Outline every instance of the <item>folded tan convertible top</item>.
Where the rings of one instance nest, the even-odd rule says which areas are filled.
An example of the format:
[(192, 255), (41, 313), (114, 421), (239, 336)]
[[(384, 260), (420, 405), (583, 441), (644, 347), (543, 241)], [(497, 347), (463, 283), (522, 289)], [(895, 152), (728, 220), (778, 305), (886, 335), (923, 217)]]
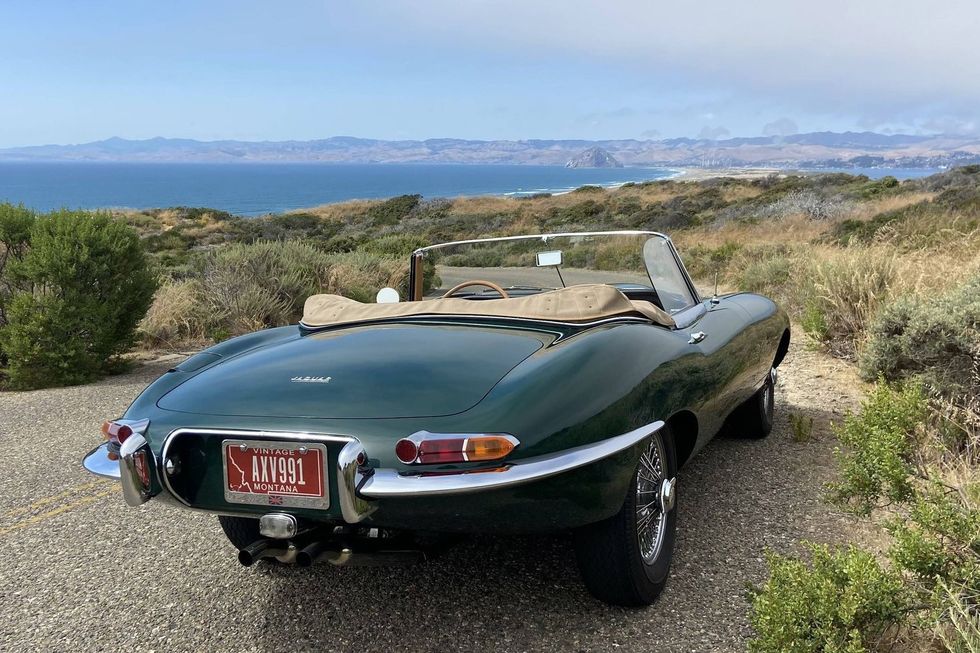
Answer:
[(651, 303), (644, 301), (632, 301), (617, 289), (609, 285), (587, 284), (521, 297), (507, 299), (473, 300), (454, 298), (383, 304), (367, 304), (336, 295), (323, 294), (311, 296), (305, 303), (302, 324), (312, 327), (320, 327), (409, 316), (455, 315), (508, 317), (575, 323), (622, 316), (645, 317), (663, 326), (672, 327), (674, 322), (671, 316)]

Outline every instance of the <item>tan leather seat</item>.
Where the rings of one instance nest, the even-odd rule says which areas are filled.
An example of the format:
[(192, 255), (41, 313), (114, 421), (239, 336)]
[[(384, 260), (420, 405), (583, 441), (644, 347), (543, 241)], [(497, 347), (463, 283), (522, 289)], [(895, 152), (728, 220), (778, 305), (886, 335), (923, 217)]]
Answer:
[(672, 327), (674, 322), (671, 316), (651, 303), (644, 301), (632, 301), (616, 288), (602, 284), (584, 284), (528, 296), (505, 299), (475, 300), (448, 298), (389, 304), (367, 304), (340, 296), (324, 294), (311, 296), (305, 303), (302, 324), (312, 327), (319, 327), (413, 316), (454, 315), (508, 317), (561, 322), (580, 323), (621, 316), (643, 317), (663, 326)]

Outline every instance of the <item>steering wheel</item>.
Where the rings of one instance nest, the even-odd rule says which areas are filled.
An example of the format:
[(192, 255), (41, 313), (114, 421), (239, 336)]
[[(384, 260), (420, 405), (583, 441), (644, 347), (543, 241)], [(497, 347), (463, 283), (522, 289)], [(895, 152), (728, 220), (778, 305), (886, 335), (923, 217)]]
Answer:
[(484, 286), (493, 290), (500, 294), (502, 298), (506, 299), (510, 298), (508, 294), (501, 286), (493, 282), (484, 280), (471, 280), (456, 285), (446, 292), (443, 296), (443, 298), (449, 298), (463, 288), (474, 286)]

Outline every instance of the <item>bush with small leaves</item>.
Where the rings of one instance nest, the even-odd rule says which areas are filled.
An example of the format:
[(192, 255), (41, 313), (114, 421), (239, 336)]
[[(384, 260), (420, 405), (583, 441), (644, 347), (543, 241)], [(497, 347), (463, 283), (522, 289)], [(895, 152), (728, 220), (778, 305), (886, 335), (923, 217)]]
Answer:
[(212, 322), (208, 330), (219, 327), (221, 333), (237, 335), (264, 328), (283, 325), (299, 319), (306, 299), (324, 288), (330, 264), (329, 256), (311, 244), (297, 241), (272, 241), (249, 244), (235, 244), (216, 250), (206, 262), (203, 277), (204, 294), (212, 316)]
[(843, 424), (835, 429), (842, 446), (837, 452), (841, 470), (841, 480), (833, 489), (834, 500), (860, 514), (869, 514), (882, 497), (893, 502), (905, 501), (913, 497), (913, 458), (916, 454), (917, 432), (921, 429), (927, 414), (927, 401), (920, 388), (912, 384), (900, 389), (895, 389), (882, 382), (872, 390), (859, 413), (848, 415)]
[(976, 375), (980, 367), (980, 275), (976, 275), (966, 283), (946, 294), (931, 298), (903, 297), (886, 305), (870, 324), (868, 339), (859, 359), (862, 374), (868, 380), (880, 376), (889, 381), (918, 379), (934, 393), (958, 400), (980, 394), (980, 378)]
[(810, 544), (811, 563), (769, 553), (767, 557), (770, 575), (765, 584), (750, 593), (752, 608), (751, 622), (756, 634), (747, 647), (752, 653), (861, 653), (872, 650), (890, 636), (893, 626), (904, 617), (907, 604), (904, 583), (901, 576), (882, 567), (872, 554), (853, 547), (832, 550), (828, 547)]
[[(20, 205), (16, 206), (8, 203), (1, 203), (0, 208), (0, 327), (6, 322), (6, 306), (14, 293), (20, 286), (9, 274), (4, 274), (8, 263), (22, 260), (29, 248), (30, 232), (37, 215), (32, 211)], [(2, 362), (2, 352), (0, 352), (0, 362)]]
[(7, 312), (7, 323), (0, 331), (0, 341), (8, 357), (8, 375), (13, 388), (30, 388), (76, 384), (93, 380), (109, 370), (114, 356), (129, 350), (135, 339), (136, 327), (149, 307), (156, 285), (137, 234), (129, 227), (106, 214), (77, 211), (58, 211), (35, 219), (30, 231), (30, 248), (21, 259), (10, 264), (9, 275), (19, 283), (29, 285), (31, 290), (20, 290), (14, 295)]

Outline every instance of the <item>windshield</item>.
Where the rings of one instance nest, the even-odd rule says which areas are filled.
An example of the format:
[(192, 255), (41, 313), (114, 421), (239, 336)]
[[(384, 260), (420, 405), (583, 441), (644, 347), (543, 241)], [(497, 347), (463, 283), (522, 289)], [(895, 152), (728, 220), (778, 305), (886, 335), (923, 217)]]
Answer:
[(452, 291), (453, 296), (476, 300), (501, 298), (500, 291), (489, 285), (473, 284), (453, 289), (469, 282), (484, 281), (497, 286), (509, 297), (518, 297), (580, 284), (613, 284), (632, 299), (647, 299), (672, 314), (697, 302), (668, 239), (662, 235), (647, 233), (606, 233), (597, 234), (555, 235), (492, 239), (445, 244), (422, 249), (422, 270), (421, 299), (439, 298)]

